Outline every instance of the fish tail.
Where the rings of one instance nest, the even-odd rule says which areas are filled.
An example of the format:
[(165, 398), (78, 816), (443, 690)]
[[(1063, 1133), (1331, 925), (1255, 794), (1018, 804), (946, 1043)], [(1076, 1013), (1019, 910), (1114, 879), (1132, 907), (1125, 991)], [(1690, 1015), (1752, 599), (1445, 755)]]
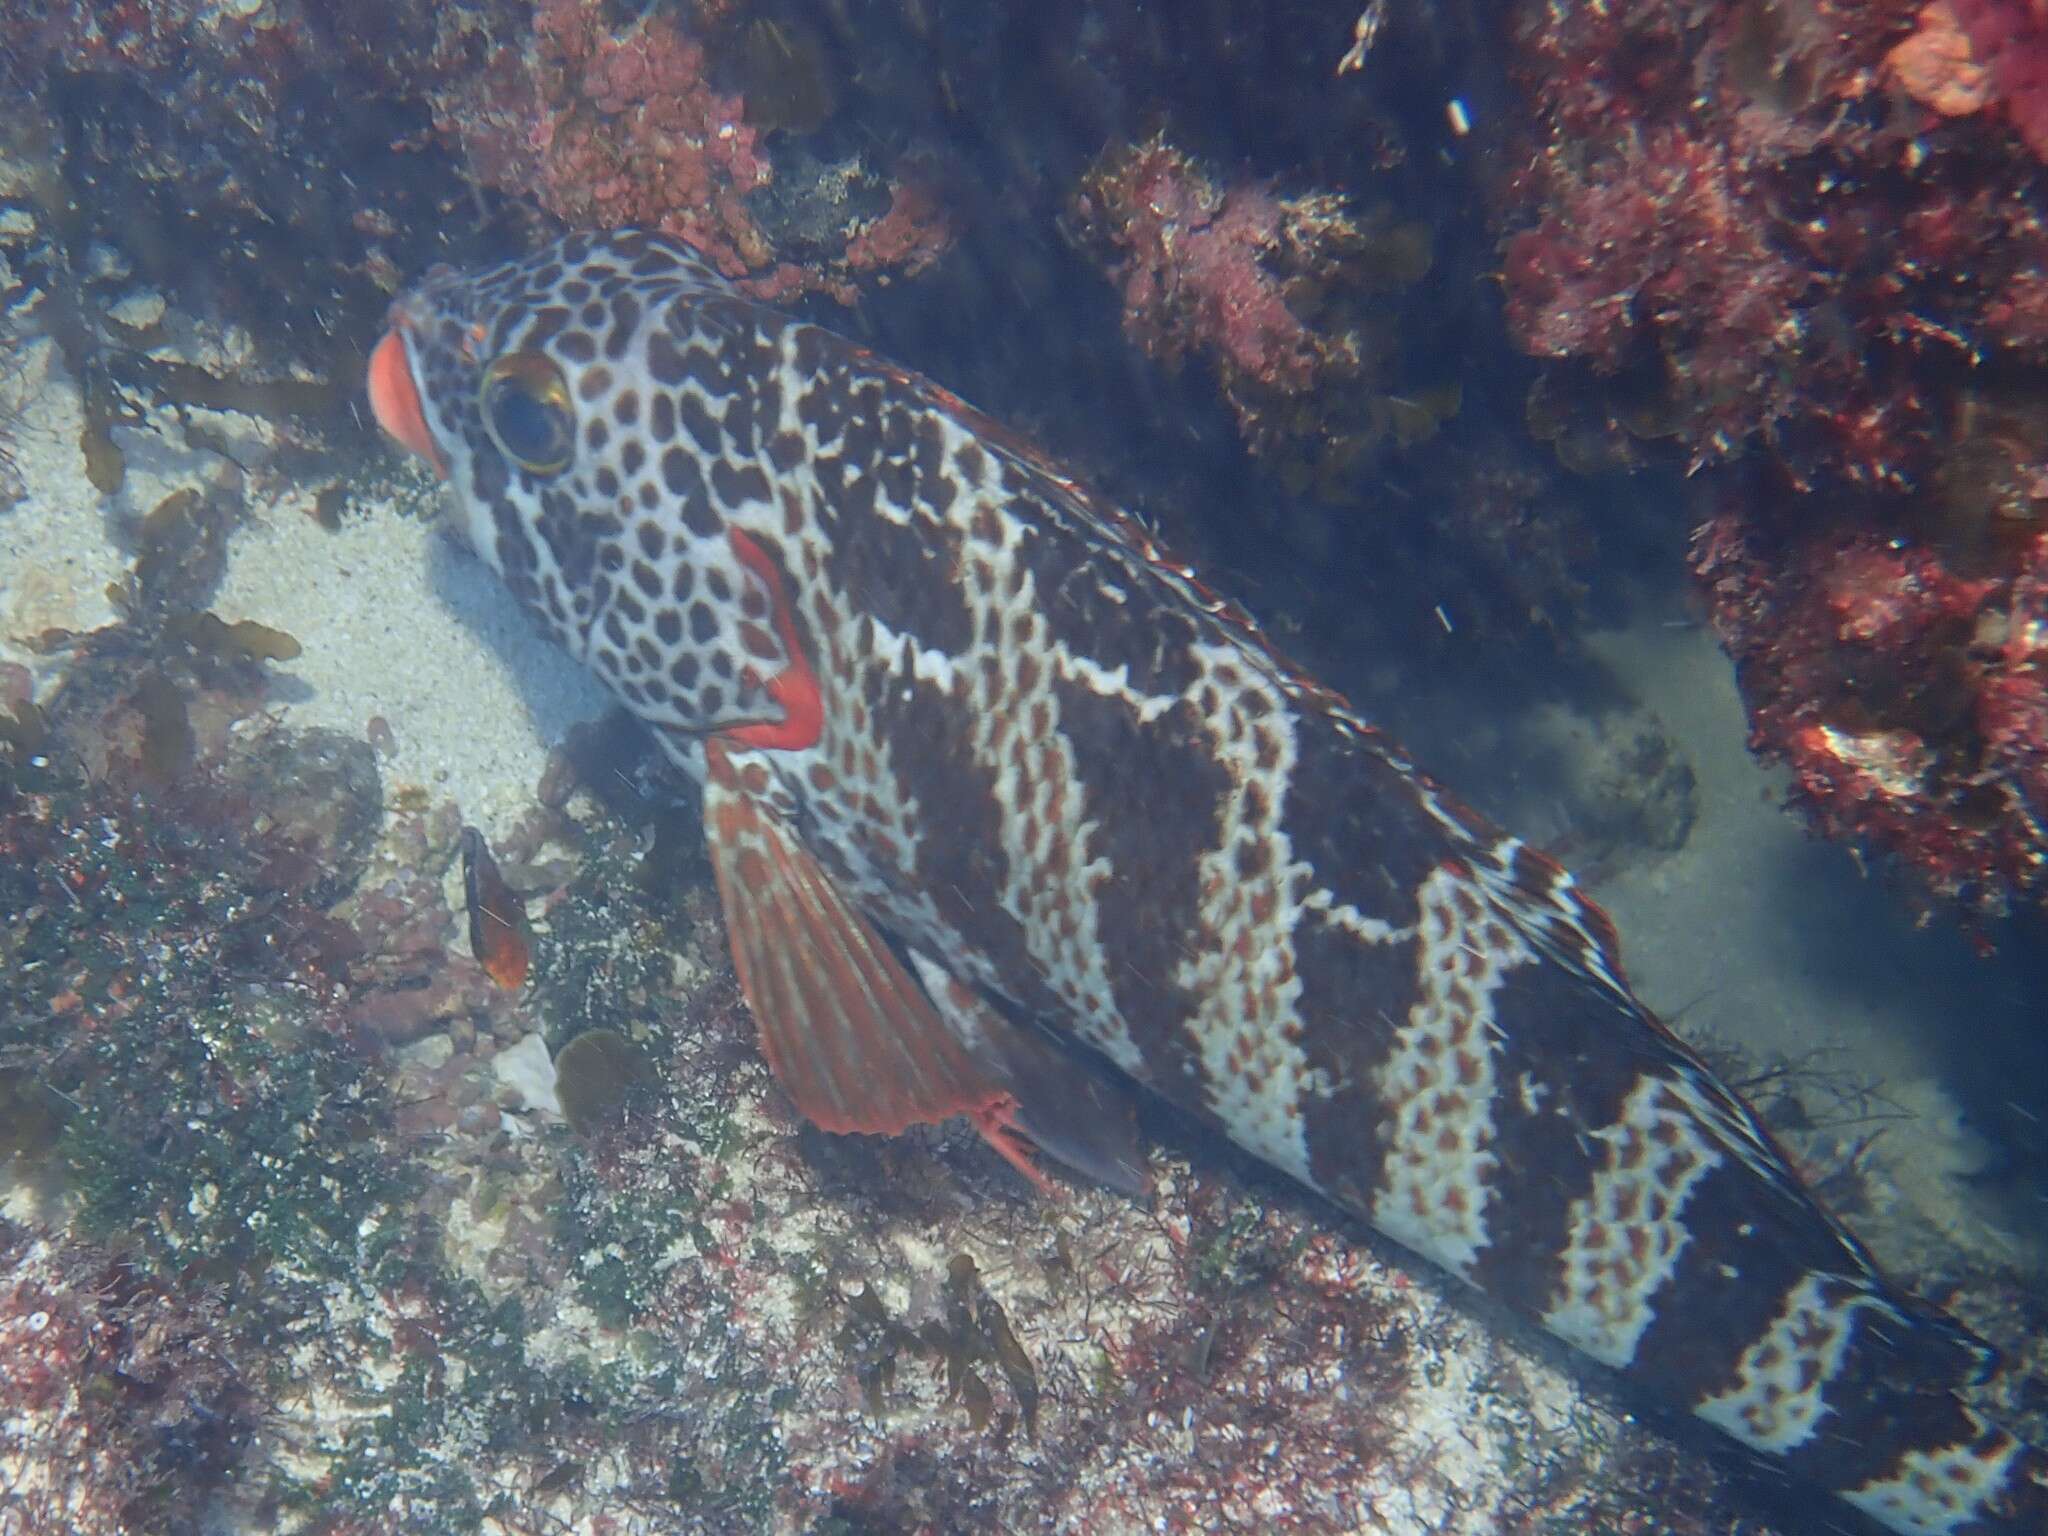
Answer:
[(1373, 1063), (1351, 1075), (1371, 1085), (1380, 1134), (1363, 1167), (1322, 1168), (1326, 1184), (1380, 1226), (1488, 1293), (1510, 1300), (1559, 1338), (1902, 1536), (2048, 1536), (2048, 1456), (1978, 1415), (1962, 1395), (1995, 1365), (1994, 1351), (1949, 1315), (1885, 1279), (1863, 1246), (1814, 1198), (1757, 1114), (1633, 996), (1610, 921), (1558, 865), (1424, 784), (1420, 800), (1449, 845), (1419, 892), (1412, 1003)]
[[(1720, 1350), (1721, 1367), (1695, 1374), (1691, 1411), (1749, 1448), (1782, 1462), (1790, 1473), (1832, 1492), (1886, 1528), (1910, 1536), (2041, 1536), (2048, 1531), (2048, 1457), (1977, 1414), (1958, 1393), (1993, 1363), (1989, 1349), (1944, 1314), (1855, 1274), (1806, 1273), (1785, 1289), (1775, 1313), (1737, 1349)], [(1681, 1293), (1669, 1305), (1684, 1308)]]

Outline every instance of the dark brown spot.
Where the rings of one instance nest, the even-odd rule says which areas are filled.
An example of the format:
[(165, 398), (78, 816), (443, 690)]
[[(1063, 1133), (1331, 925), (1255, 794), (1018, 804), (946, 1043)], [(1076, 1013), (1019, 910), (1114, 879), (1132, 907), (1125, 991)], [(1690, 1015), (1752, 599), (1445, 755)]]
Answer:
[(694, 459), (680, 447), (672, 447), (663, 453), (661, 463), (663, 482), (672, 494), (685, 497), (702, 491), (702, 478)]
[(671, 386), (681, 383), (688, 373), (688, 365), (684, 354), (668, 328), (653, 331), (648, 340), (645, 352), (648, 370), (657, 382)]
[(717, 454), (723, 451), (722, 433), (718, 422), (694, 394), (683, 396), (678, 409), (681, 423), (701, 450), (707, 454)]
[(629, 346), (640, 321), (641, 311), (639, 304), (630, 294), (621, 293), (614, 301), (612, 308), (614, 324), (605, 344), (605, 354), (615, 359), (622, 357)]
[(755, 463), (735, 468), (721, 458), (713, 464), (710, 477), (713, 489), (719, 499), (729, 506), (739, 506), (750, 502), (769, 501), (772, 490), (765, 474)]

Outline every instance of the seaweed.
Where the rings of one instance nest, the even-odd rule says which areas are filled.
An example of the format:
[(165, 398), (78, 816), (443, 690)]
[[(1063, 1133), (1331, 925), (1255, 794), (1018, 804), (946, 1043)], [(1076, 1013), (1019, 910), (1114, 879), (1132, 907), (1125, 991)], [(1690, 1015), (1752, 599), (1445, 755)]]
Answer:
[(993, 1366), (1009, 1388), (1028, 1436), (1036, 1438), (1040, 1392), (1034, 1364), (1017, 1339), (1001, 1304), (983, 1283), (973, 1256), (960, 1252), (950, 1261), (944, 1288), (944, 1314), (914, 1330), (891, 1315), (871, 1284), (841, 1297), (847, 1317), (838, 1338), (872, 1417), (884, 1417), (887, 1396), (895, 1384), (899, 1362), (906, 1357), (927, 1359), (943, 1374), (946, 1402), (963, 1406), (971, 1431), (985, 1430), (991, 1419), (994, 1398), (979, 1367)]

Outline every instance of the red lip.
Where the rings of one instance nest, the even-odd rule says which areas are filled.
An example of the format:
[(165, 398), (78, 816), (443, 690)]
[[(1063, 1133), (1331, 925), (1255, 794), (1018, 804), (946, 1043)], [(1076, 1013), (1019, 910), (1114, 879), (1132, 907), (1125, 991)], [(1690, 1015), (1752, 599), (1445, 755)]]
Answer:
[(376, 345), (370, 360), (367, 377), (367, 391), (372, 410), (380, 426), (397, 442), (424, 458), (445, 481), (448, 468), (429, 430), (410, 368), (405, 342), (396, 326)]

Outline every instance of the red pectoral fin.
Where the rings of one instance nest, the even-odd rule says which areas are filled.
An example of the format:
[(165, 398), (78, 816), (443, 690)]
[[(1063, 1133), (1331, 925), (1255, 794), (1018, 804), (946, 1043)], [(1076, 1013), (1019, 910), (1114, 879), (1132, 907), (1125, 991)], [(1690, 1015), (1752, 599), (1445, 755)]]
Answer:
[(897, 1134), (910, 1125), (966, 1114), (982, 1126), (1005, 1127), (1013, 1102), (944, 1025), (915, 981), (772, 808), (764, 804), (721, 742), (707, 744), (706, 831), (740, 985), (757, 1023), (770, 1068), (806, 1117), (827, 1131)]

